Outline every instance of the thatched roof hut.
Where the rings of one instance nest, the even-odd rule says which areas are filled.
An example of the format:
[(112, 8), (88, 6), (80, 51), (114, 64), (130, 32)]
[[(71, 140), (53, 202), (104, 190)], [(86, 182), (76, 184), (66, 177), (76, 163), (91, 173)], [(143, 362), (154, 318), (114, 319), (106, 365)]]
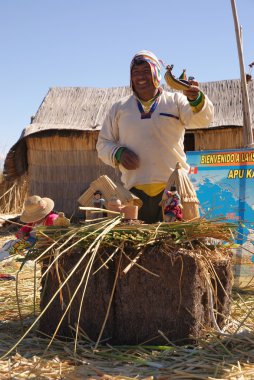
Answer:
[[(4, 173), (7, 180), (14, 180), (27, 172), (28, 177), (28, 192), (32, 194), (36, 193), (42, 196), (49, 196), (55, 200), (57, 210), (62, 210), (68, 215), (72, 214), (77, 206), (77, 199), (88, 187), (90, 182), (102, 175), (106, 174), (113, 180), (118, 179), (118, 173), (104, 164), (98, 159), (95, 147), (99, 131), (106, 113), (114, 102), (131, 92), (130, 87), (120, 87), (107, 89), (91, 88), (52, 88), (45, 97), (30, 125), (25, 128), (16, 144), (11, 148), (5, 160)], [(215, 104), (215, 119), (209, 131), (201, 129), (196, 131), (187, 131), (185, 144), (186, 150), (222, 149), (239, 148), (243, 147), (242, 132), (243, 119), (242, 114), (240, 84), (240, 80), (228, 80), (224, 81), (204, 83), (200, 85)], [(254, 123), (254, 90), (253, 81), (248, 85), (250, 98), (252, 120)]]
[[(215, 109), (215, 116), (214, 121), (210, 126), (209, 130), (203, 129), (192, 131), (187, 131), (186, 136), (185, 147), (186, 151), (197, 150), (214, 150), (244, 148), (243, 135), (243, 116), (242, 107), (241, 84), (240, 80), (224, 80), (226, 81), (211, 82), (205, 83), (200, 86), (213, 102)], [(248, 85), (250, 104), (250, 110), (252, 125), (254, 125), (254, 83), (250, 82)]]
[(31, 123), (23, 131), (19, 140), (10, 150), (5, 160), (4, 173), (7, 180), (14, 180), (26, 172), (28, 175), (29, 193), (54, 198), (57, 211), (62, 210), (68, 215), (74, 214), (78, 205), (77, 200), (83, 192), (87, 189), (91, 182), (105, 173), (113, 180), (118, 179), (118, 173), (98, 159), (95, 147), (102, 121), (110, 105), (129, 92), (129, 88), (102, 89), (82, 88), (52, 88), (48, 92)]

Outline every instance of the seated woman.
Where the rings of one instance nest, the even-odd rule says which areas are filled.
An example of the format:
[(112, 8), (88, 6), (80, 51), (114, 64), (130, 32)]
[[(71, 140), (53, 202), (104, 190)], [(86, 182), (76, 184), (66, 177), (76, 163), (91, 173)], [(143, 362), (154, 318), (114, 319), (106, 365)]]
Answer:
[(5, 243), (0, 251), (0, 261), (1, 261), (13, 254), (23, 254), (35, 244), (36, 240), (35, 232), (33, 227), (40, 226), (50, 226), (54, 224), (54, 220), (58, 218), (58, 214), (53, 211), (54, 205), (54, 201), (49, 198), (42, 198), (38, 195), (34, 195), (27, 198), (24, 205), (24, 209), (19, 219), (26, 224), (20, 228), (16, 235), (17, 239), (11, 240)]

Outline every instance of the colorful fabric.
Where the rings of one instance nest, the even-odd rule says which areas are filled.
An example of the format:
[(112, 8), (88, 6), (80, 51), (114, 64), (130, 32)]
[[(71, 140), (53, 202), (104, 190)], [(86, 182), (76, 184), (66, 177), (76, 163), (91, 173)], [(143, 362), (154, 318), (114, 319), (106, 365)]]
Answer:
[(155, 110), (158, 104), (160, 95), (161, 95), (162, 90), (163, 89), (159, 88), (157, 93), (156, 96), (151, 99), (147, 101), (142, 100), (137, 97), (137, 102), (138, 108), (141, 114), (141, 119), (147, 119), (151, 118), (152, 114)]
[(21, 227), (16, 234), (17, 239), (13, 240), (7, 241), (0, 250), (0, 261), (1, 261), (7, 258), (11, 255), (15, 255), (19, 254), (22, 255), (26, 253), (29, 249), (33, 247), (36, 242), (36, 236), (35, 232), (33, 228), (40, 225), (51, 226), (53, 225), (55, 219), (58, 218), (58, 214), (52, 212), (46, 216), (42, 221), (35, 223), (29, 223)]
[(9, 257), (11, 255), (23, 255), (29, 249), (34, 246), (35, 242), (36, 242), (36, 238), (31, 236), (27, 239), (19, 239), (7, 241), (3, 246), (1, 250), (0, 251), (0, 261), (4, 259)]
[(55, 212), (50, 212), (44, 219), (38, 222), (28, 223), (20, 228), (16, 235), (17, 238), (23, 238), (28, 237), (33, 228), (34, 227), (43, 225), (46, 226), (52, 226), (54, 223), (54, 221), (57, 217), (58, 219), (58, 214), (54, 213)]
[[(141, 50), (135, 54), (131, 62), (130, 68), (130, 72), (131, 71), (134, 64), (137, 60), (148, 62), (150, 66), (152, 75), (153, 83), (155, 87), (155, 88), (159, 88), (160, 83), (162, 78), (161, 73), (161, 65), (157, 57), (151, 52), (147, 50)], [(131, 86), (133, 89), (132, 85), (132, 81)]]
[(142, 102), (137, 99), (137, 103), (138, 107), (139, 110), (141, 115), (141, 119), (150, 119), (158, 104), (159, 100), (158, 97), (152, 104), (152, 105), (149, 111), (147, 112), (144, 110)]
[(152, 105), (155, 99), (156, 98), (153, 98), (147, 101), (141, 100), (143, 99), (138, 99), (142, 105), (143, 108), (145, 112), (149, 112)]
[(28, 224), (20, 228), (16, 234), (17, 239), (19, 239), (28, 238), (30, 234), (30, 233), (32, 230), (32, 224), (28, 225)]
[(120, 148), (116, 150), (115, 157), (116, 160), (119, 164), (121, 156), (123, 152), (126, 148), (124, 147), (120, 147)]
[(15, 277), (9, 274), (6, 274), (0, 273), (0, 281), (6, 281), (15, 280)]
[(179, 194), (175, 192), (176, 193), (171, 193), (170, 191), (166, 191), (166, 196), (167, 194), (168, 198), (165, 205), (164, 210), (165, 221), (170, 221), (172, 222), (178, 220), (182, 220), (183, 218), (183, 212)]
[(58, 218), (58, 214), (56, 214), (52, 212), (45, 218), (45, 219), (43, 223), (43, 225), (48, 226), (52, 226), (54, 224), (54, 220)]

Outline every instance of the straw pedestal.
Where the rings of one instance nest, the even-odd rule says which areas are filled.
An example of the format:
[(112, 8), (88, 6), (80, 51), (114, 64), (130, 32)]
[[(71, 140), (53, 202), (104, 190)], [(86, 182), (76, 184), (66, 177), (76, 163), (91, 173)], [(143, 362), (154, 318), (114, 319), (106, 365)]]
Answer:
[[(171, 341), (182, 343), (189, 342), (204, 335), (206, 327), (211, 327), (213, 323), (211, 312), (213, 304), (218, 325), (223, 326), (225, 316), (229, 315), (231, 289), (232, 283), (231, 258), (220, 255), (212, 259), (213, 266), (216, 276), (210, 279), (216, 290), (211, 300), (207, 279), (208, 272), (204, 264), (200, 262), (197, 252), (178, 248), (175, 252), (166, 252), (159, 245), (152, 248), (147, 248), (138, 260), (138, 264), (149, 271), (144, 271), (141, 267), (134, 266), (124, 275), (123, 270), (131, 263), (126, 257), (122, 257), (120, 262), (120, 255), (105, 268), (100, 269), (96, 274), (90, 277), (88, 285), (81, 310), (80, 321), (80, 331), (96, 342), (99, 337), (108, 308), (117, 271), (120, 268), (110, 309), (104, 331), (101, 337), (111, 344), (121, 345), (126, 344), (133, 345), (145, 342), (152, 344), (168, 344), (163, 334)], [(40, 330), (48, 335), (53, 334), (73, 293), (80, 281), (83, 271), (79, 270), (62, 290), (40, 320)], [(60, 262), (61, 272), (52, 271), (42, 285), (43, 289), (41, 300), (41, 308), (45, 307), (59, 286), (59, 277), (63, 272), (65, 277), (80, 257), (81, 252), (77, 251)], [(70, 309), (63, 320), (57, 335), (69, 337), (74, 336), (75, 332), (71, 327), (76, 327), (82, 296), (83, 286), (81, 286)], [(103, 250), (101, 258), (105, 260), (111, 252)], [(138, 252), (130, 252), (129, 255), (134, 258)], [(98, 259), (97, 266), (102, 264)]]
[(183, 211), (184, 220), (186, 220), (186, 221), (198, 218), (200, 216), (199, 209), (199, 204), (196, 202), (188, 202), (182, 201)]

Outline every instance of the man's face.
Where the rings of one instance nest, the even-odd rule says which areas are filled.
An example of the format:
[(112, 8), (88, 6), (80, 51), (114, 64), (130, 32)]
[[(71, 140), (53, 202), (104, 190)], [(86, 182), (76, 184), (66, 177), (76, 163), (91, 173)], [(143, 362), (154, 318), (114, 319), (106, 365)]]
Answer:
[(134, 64), (131, 71), (131, 79), (133, 87), (136, 93), (142, 98), (142, 95), (151, 92), (152, 95), (155, 91), (155, 87), (153, 83), (151, 71), (150, 66), (148, 62), (143, 62), (139, 64)]

